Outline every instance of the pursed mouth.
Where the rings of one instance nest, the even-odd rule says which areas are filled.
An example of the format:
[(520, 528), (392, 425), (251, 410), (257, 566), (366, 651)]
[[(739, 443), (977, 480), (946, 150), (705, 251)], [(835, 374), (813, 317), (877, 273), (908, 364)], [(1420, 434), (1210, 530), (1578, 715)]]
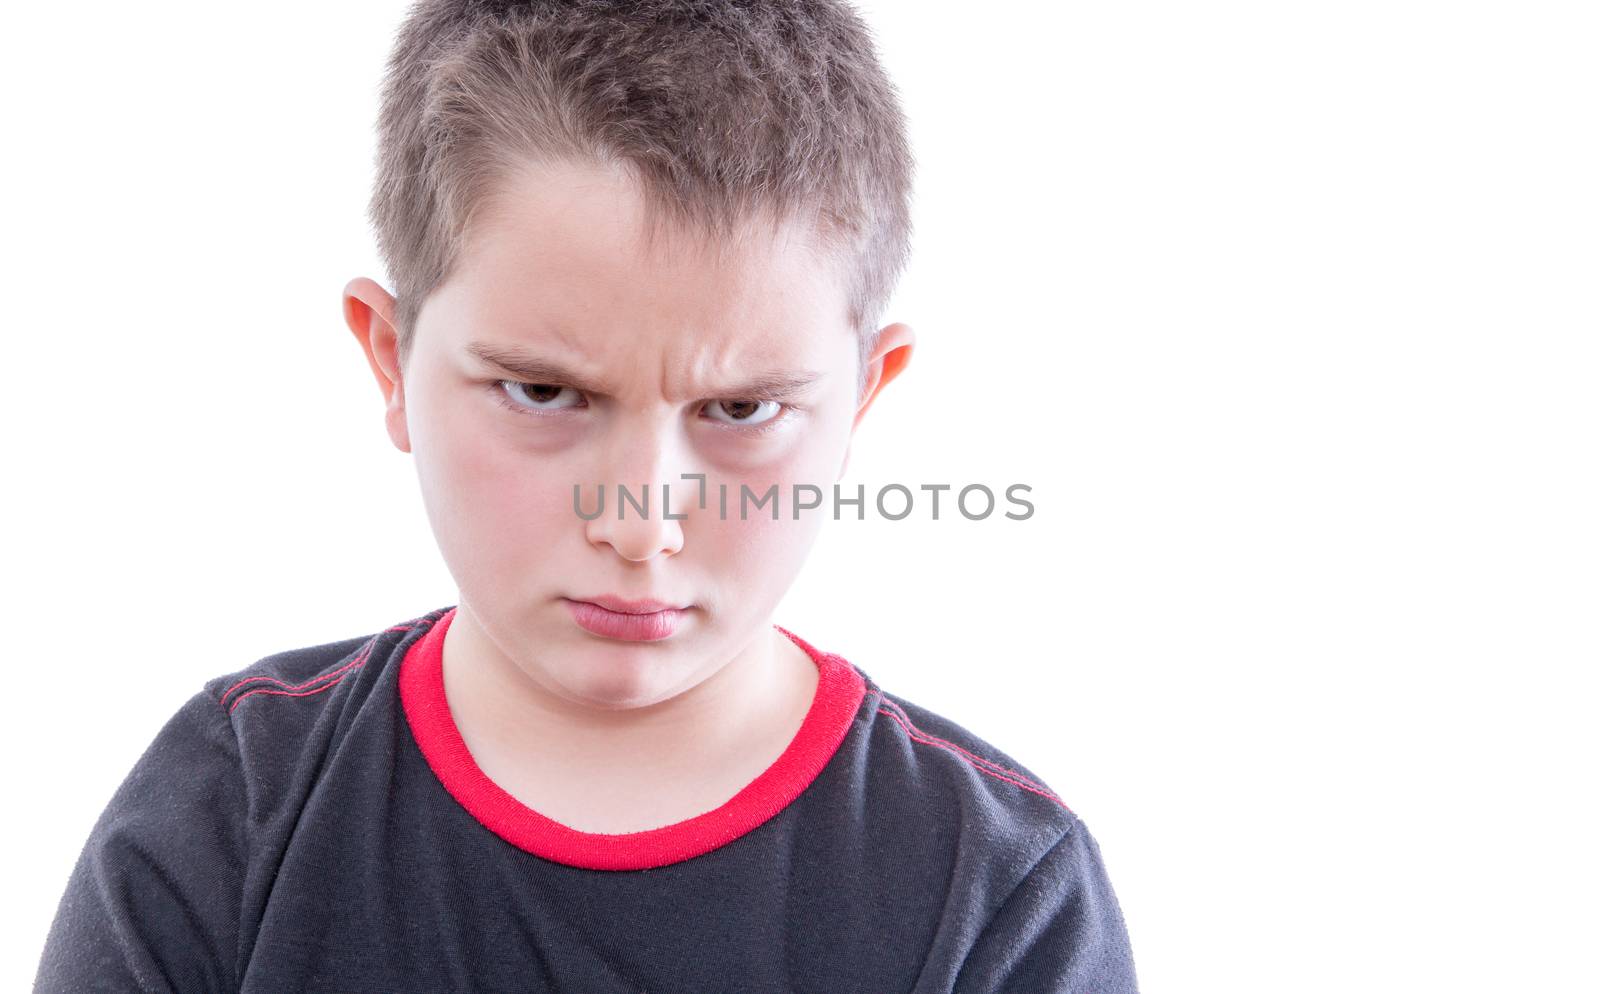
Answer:
[(666, 638), (674, 633), (686, 613), (686, 609), (671, 607), (649, 611), (617, 611), (600, 604), (583, 600), (565, 599), (570, 613), (579, 626), (592, 634), (607, 638), (628, 641), (655, 641)]

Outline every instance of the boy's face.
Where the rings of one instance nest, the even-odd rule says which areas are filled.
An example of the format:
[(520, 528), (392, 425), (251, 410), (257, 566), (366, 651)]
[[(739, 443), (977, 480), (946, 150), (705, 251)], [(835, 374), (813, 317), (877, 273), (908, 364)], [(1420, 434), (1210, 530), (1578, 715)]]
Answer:
[[(414, 456), (427, 513), (462, 600), (493, 643), (545, 690), (574, 704), (605, 709), (640, 707), (675, 696), (771, 635), (771, 613), (796, 576), (832, 501), (832, 486), (844, 471), (853, 430), (876, 393), (910, 357), (911, 329), (899, 324), (885, 328), (858, 402), (855, 341), (831, 267), (812, 257), (796, 233), (727, 253), (723, 263), (666, 234), (648, 256), (639, 243), (643, 208), (627, 184), (610, 172), (561, 166), (517, 177), (473, 232), (453, 275), (424, 301), (405, 370), (394, 368), (391, 300), (369, 280), (347, 287), (346, 313), (386, 391), (390, 437)], [(577, 624), (571, 603), (608, 595), (628, 600), (654, 599), (685, 608), (670, 635), (646, 642), (603, 637)], [(740, 520), (741, 484), (758, 498), (777, 485), (778, 521), (769, 501)], [(795, 483), (821, 488), (823, 506), (792, 515)], [(810, 381), (771, 395), (750, 387), (765, 375)], [(618, 520), (619, 484), (642, 503), (648, 489), (648, 517), (629, 504)], [(574, 508), (574, 485), (590, 515), (604, 489), (604, 514), (587, 521)], [(705, 508), (699, 484), (681, 474), (705, 474)], [(662, 484), (670, 488), (670, 512), (663, 516)]]

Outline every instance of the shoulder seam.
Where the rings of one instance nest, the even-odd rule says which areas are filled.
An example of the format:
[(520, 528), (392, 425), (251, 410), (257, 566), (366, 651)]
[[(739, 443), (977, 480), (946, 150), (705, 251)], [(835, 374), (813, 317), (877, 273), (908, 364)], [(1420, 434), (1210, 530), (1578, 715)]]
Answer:
[(957, 744), (929, 733), (915, 725), (907, 713), (886, 695), (880, 694), (878, 713), (885, 714), (897, 723), (912, 741), (949, 750), (981, 772), (1047, 798), (1059, 805), (1071, 815), (1075, 815), (1062, 799), (1046, 786), (1018, 772), (968, 750)]
[[(354, 658), (299, 684), (290, 684), (271, 676), (261, 674), (243, 678), (226, 689), (217, 701), (230, 718), (233, 712), (243, 700), (258, 695), (302, 697), (326, 691), (341, 682), (348, 675), (364, 666), (382, 636), (391, 632), (409, 632), (424, 619), (414, 619), (370, 636), (358, 649)], [(253, 683), (249, 689), (240, 690)]]

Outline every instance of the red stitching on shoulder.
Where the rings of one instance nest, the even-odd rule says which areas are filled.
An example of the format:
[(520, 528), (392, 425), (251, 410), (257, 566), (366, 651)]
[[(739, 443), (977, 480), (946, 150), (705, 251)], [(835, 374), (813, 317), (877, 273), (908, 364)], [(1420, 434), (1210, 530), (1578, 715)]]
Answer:
[(287, 696), (307, 696), (327, 690), (341, 682), (344, 677), (341, 677), (314, 689), (297, 693), (284, 690), (277, 690), (269, 688), (261, 688), (252, 690), (240, 695), (228, 709), (230, 714), (237, 708), (242, 701), (252, 696), (260, 694)]
[[(257, 694), (269, 694), (285, 696), (306, 696), (326, 690), (340, 682), (348, 673), (363, 666), (381, 635), (389, 632), (408, 631), (415, 627), (415, 622), (391, 627), (369, 639), (361, 648), (356, 658), (335, 670), (320, 674), (302, 683), (293, 685), (268, 675), (258, 675), (242, 679), (226, 690), (220, 700), (230, 714), (242, 700)], [(226, 705), (227, 697), (240, 687), (255, 681), (264, 681), (284, 689), (278, 690), (267, 687), (256, 688), (240, 695), (231, 705)], [(329, 681), (323, 685), (310, 690), (304, 689), (322, 681)]]
[(301, 684), (291, 685), (274, 677), (263, 675), (253, 676), (240, 681), (228, 689), (223, 696), (223, 700), (235, 690), (244, 685), (253, 681), (260, 681), (270, 683), (287, 690), (299, 690), (321, 681), (337, 675), (350, 668), (361, 665), (364, 661), (364, 654), (369, 652), (374, 643), (370, 641), (362, 647), (363, 656), (360, 656), (336, 670), (326, 673), (320, 674)]
[(1052, 800), (1070, 812), (1070, 808), (1055, 794), (1047, 788), (1016, 772), (968, 751), (956, 744), (929, 734), (914, 725), (908, 716), (893, 702), (884, 697), (880, 700), (895, 710), (881, 707), (877, 710), (896, 721), (914, 741), (947, 749), (959, 755), (979, 771)]
[(903, 708), (891, 700), (884, 698), (882, 702), (892, 708), (922, 736), (959, 752), (977, 762), (1002, 772), (1049, 793), (1053, 793), (1046, 786), (1000, 764), (971, 752), (952, 742), (934, 735), (916, 726)]

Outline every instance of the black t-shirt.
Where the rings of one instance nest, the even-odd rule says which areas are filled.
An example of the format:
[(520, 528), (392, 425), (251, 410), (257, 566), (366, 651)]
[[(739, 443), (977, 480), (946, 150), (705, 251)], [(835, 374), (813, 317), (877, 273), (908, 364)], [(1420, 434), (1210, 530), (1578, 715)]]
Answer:
[(815, 698), (792, 744), (762, 775), (717, 809), (665, 827), (617, 835), (576, 831), (526, 807), (486, 777), (468, 751), (445, 703), (441, 647), (453, 606), (367, 636), (279, 653), (209, 682), (163, 726), (96, 821), (64, 891), (39, 964), (35, 993), (104, 991), (389, 994), (454, 991), (679, 994), (895, 992), (1135, 992), (1135, 976), (1123, 919), (1094, 840), (1084, 825), (1038, 777), (962, 727), (881, 689), (857, 667), (780, 627), (820, 668)]

